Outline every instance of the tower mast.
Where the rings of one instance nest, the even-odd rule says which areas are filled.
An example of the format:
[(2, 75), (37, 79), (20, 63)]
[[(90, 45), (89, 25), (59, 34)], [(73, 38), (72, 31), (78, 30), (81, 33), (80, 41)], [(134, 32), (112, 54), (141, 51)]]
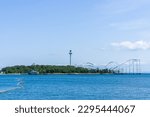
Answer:
[(71, 67), (71, 62), (72, 50), (69, 51), (70, 59), (70, 65)]

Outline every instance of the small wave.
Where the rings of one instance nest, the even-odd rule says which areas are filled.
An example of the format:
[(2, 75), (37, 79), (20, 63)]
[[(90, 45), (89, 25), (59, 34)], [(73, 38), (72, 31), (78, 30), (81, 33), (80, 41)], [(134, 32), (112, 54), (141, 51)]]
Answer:
[(13, 87), (2, 90), (0, 90), (0, 93), (4, 93), (18, 89), (25, 87), (23, 85), (24, 83), (22, 79), (17, 79), (18, 82), (16, 87)]
[(23, 84), (24, 84), (23, 81), (21, 81), (17, 83), (17, 87), (19, 88), (23, 88), (24, 87)]
[(6, 89), (4, 90), (0, 90), (0, 93), (4, 93), (14, 90), (18, 89), (20, 87), (14, 87), (12, 88)]
[(17, 82), (17, 87), (23, 88), (24, 82), (22, 79), (17, 79), (18, 83)]

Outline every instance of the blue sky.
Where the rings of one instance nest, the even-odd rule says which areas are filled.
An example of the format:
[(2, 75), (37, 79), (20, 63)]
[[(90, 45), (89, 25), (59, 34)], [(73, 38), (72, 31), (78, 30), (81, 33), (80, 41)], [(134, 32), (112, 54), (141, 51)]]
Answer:
[(71, 48), (73, 52), (73, 64), (83, 64), (87, 62), (91, 62), (97, 65), (104, 65), (111, 61), (115, 61), (120, 63), (132, 58), (136, 58), (141, 59), (142, 63), (143, 71), (150, 71), (150, 25), (150, 0), (4, 0), (0, 2), (0, 62), (0, 66), (2, 67), (10, 65), (22, 64), (25, 65), (31, 65), (32, 63), (41, 64), (48, 64), (65, 65), (69, 63), (69, 58), (68, 53)]

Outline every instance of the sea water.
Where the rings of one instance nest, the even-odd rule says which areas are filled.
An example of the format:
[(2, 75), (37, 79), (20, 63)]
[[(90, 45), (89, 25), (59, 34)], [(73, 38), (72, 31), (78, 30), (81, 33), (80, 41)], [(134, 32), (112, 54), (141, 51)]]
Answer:
[(57, 75), (0, 75), (0, 100), (150, 100), (150, 74), (133, 75), (129, 74), (130, 75), (113, 75), (109, 74), (105, 75), (92, 74), (94, 75), (86, 74), (82, 74), (66, 75), (61, 74)]

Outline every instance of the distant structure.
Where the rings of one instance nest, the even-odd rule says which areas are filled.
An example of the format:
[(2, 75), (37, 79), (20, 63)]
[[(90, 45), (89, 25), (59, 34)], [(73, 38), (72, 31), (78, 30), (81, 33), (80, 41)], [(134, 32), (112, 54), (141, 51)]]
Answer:
[(71, 65), (72, 60), (71, 62), (72, 57), (71, 59), (72, 55), (72, 50), (69, 51), (70, 59), (70, 67)]
[(120, 64), (115, 63), (117, 62), (112, 61), (108, 63), (105, 67), (108, 69), (115, 71), (116, 73), (129, 74), (140, 74), (141, 72), (141, 66), (140, 59), (130, 59)]

